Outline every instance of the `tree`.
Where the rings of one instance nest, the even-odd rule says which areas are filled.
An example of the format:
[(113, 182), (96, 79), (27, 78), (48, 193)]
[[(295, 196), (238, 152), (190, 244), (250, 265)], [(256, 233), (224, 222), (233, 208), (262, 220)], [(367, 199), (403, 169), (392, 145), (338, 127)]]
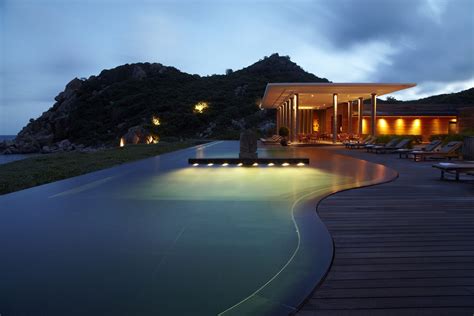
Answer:
[(395, 103), (400, 101), (398, 100), (394, 97), (392, 96), (388, 96), (386, 99), (387, 102)]

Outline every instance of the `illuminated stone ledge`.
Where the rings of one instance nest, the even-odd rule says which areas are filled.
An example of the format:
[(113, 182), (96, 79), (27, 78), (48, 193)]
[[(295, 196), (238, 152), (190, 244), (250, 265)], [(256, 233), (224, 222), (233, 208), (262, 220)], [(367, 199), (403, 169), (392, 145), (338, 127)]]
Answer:
[(229, 158), (189, 158), (188, 163), (194, 166), (228, 166), (230, 165), (243, 166), (304, 166), (309, 164), (309, 158), (263, 158), (251, 159)]

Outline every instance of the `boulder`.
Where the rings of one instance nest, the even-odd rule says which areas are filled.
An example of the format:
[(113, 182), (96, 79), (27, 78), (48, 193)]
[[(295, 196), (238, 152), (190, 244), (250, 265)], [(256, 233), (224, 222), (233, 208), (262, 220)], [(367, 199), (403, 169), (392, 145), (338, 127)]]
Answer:
[(72, 148), (72, 143), (67, 139), (65, 139), (57, 143), (58, 149), (65, 151), (71, 150)]
[(141, 126), (135, 126), (130, 128), (129, 128), (126, 134), (124, 134), (121, 138), (121, 144), (125, 145), (130, 144), (148, 144), (152, 142), (153, 140), (151, 133)]
[(146, 72), (140, 67), (141, 66), (136, 65), (133, 67), (132, 74), (132, 79), (139, 80), (146, 78), (147, 76)]
[(68, 99), (76, 93), (76, 91), (80, 89), (83, 83), (83, 81), (77, 78), (75, 78), (72, 80), (67, 84), (63, 94), (64, 99)]

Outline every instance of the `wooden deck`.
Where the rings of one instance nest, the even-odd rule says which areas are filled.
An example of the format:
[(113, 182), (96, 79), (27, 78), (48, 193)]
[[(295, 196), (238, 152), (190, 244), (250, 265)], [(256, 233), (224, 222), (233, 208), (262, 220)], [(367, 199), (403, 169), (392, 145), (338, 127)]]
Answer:
[(414, 162), (389, 154), (381, 155), (369, 154), (359, 150), (347, 150), (339, 148), (327, 148), (333, 151), (385, 165), (399, 171), (399, 178), (390, 183), (342, 192), (332, 195), (320, 203), (318, 211), (334, 239), (335, 253), (333, 264), (326, 278), (301, 308), (297, 315), (474, 315), (474, 182), (441, 181), (439, 170), (431, 168), (432, 162)]

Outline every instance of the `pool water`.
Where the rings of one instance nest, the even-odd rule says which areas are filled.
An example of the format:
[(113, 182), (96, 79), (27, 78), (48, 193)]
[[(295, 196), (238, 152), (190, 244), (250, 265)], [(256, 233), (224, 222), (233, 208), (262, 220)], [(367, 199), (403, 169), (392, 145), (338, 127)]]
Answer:
[[(171, 315), (233, 315), (252, 314), (285, 315), (295, 310), (323, 276), (330, 264), (332, 256), (332, 239), (315, 213), (316, 202), (324, 195), (353, 185), (354, 178), (311, 167), (283, 167), (187, 166), (187, 157), (237, 156), (238, 142), (218, 142), (193, 148), (0, 197), (0, 249), (3, 257), (0, 263), (0, 313), (10, 314), (37, 313), (49, 315), (102, 314), (129, 315), (156, 314)], [(299, 153), (279, 150), (260, 151), (260, 156), (295, 155)]]

